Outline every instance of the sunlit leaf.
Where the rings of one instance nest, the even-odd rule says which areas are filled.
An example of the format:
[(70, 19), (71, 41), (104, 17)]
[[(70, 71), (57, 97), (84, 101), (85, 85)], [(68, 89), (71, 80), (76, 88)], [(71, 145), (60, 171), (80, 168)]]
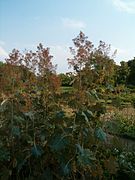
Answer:
[(87, 116), (83, 111), (82, 114), (84, 117), (87, 123), (88, 121), (89, 123), (89, 120)]
[(93, 111), (87, 110), (87, 113), (92, 117), (94, 117), (93, 113), (91, 112)]

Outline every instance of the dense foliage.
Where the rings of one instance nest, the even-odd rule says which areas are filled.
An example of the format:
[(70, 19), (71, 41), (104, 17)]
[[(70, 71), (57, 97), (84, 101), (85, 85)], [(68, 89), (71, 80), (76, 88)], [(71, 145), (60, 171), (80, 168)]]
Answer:
[[(41, 44), (37, 47), (37, 52), (30, 51), (22, 54), (17, 50), (13, 50), (5, 64), (0, 65), (1, 74), (0, 79), (2, 85), (0, 88), (0, 113), (0, 179), (4, 180), (13, 179), (48, 179), (46, 180), (58, 179), (120, 179), (124, 178), (129, 179), (134, 179), (135, 173), (135, 154), (132, 150), (121, 147), (115, 142), (110, 142), (104, 123), (102, 119), (106, 114), (107, 110), (107, 100), (102, 98), (107, 94), (108, 96), (120, 92), (114, 80), (118, 79), (120, 83), (125, 83), (125, 79), (123, 74), (120, 69), (121, 78), (116, 78), (115, 70), (116, 66), (111, 56), (109, 57), (110, 47), (101, 41), (97, 49), (93, 45), (82, 32), (73, 41), (76, 49), (70, 48), (74, 58), (68, 60), (75, 71), (75, 75), (68, 78), (62, 75), (58, 77), (55, 71), (56, 67), (51, 62), (52, 58), (48, 48), (44, 48)], [(72, 81), (73, 87), (72, 91), (61, 91), (60, 84), (60, 77), (63, 78), (63, 82), (69, 84), (69, 81)], [(134, 134), (134, 127), (128, 131)], [(118, 115), (116, 121), (121, 122)]]

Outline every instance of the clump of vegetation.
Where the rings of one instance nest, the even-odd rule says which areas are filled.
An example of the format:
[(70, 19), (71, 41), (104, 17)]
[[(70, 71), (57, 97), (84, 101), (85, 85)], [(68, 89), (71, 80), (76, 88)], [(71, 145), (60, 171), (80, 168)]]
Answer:
[[(110, 97), (112, 93), (121, 94), (115, 91), (116, 77), (115, 70), (117, 67), (110, 55), (110, 45), (107, 45), (101, 40), (98, 47), (94, 49), (94, 44), (81, 32), (73, 41), (75, 48), (71, 48), (72, 58), (68, 60), (69, 64), (74, 70), (74, 76), (66, 77), (62, 75), (58, 76), (56, 73), (56, 67), (51, 63), (52, 57), (49, 52), (49, 48), (44, 48), (40, 43), (36, 52), (28, 51), (22, 54), (17, 50), (13, 50), (5, 64), (0, 65), (1, 73), (0, 79), (2, 83), (0, 90), (0, 110), (1, 114), (0, 119), (0, 178), (5, 180), (12, 179), (85, 179), (118, 179), (124, 176), (131, 179), (135, 176), (135, 166), (134, 153), (127, 150), (122, 151), (116, 144), (109, 144), (107, 131), (104, 130), (104, 121), (100, 119), (107, 113), (107, 100), (103, 99), (106, 94)], [(117, 114), (114, 118), (120, 128), (119, 132), (122, 133), (126, 131), (132, 137), (134, 133), (134, 123), (133, 119), (128, 120)], [(72, 84), (72, 90), (61, 90), (60, 79), (67, 84)], [(120, 83), (127, 80), (122, 76), (118, 78)], [(126, 66), (119, 72), (123, 75), (122, 71)]]
[(133, 138), (134, 140), (135, 136), (135, 111), (134, 109), (130, 107), (131, 108), (124, 108), (123, 110), (119, 111), (115, 111), (115, 113), (113, 113), (113, 114), (110, 119), (109, 119), (105, 122), (105, 126), (106, 130), (110, 133), (115, 134), (126, 137)]

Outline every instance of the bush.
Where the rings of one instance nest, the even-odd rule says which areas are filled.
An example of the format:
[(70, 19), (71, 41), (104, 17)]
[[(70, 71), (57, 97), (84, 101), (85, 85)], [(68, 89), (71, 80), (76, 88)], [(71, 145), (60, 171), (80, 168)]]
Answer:
[(132, 115), (128, 117), (121, 114), (118, 114), (118, 113), (114, 115), (111, 120), (106, 122), (105, 125), (106, 128), (109, 133), (110, 131), (110, 133), (119, 135), (132, 138), (135, 138), (135, 115)]

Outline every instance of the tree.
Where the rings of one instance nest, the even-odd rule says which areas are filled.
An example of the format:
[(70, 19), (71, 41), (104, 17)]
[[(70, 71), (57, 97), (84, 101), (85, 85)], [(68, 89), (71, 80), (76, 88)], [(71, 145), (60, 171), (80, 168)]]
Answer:
[(127, 80), (129, 75), (129, 70), (128, 63), (123, 61), (121, 63), (120, 61), (120, 66), (117, 66), (116, 69), (116, 84), (122, 84), (126, 85), (127, 84)]
[(61, 85), (64, 86), (70, 86), (73, 84), (71, 84), (73, 80), (73, 75), (68, 73), (64, 74), (65, 73), (61, 73), (60, 72), (59, 77), (61, 81)]
[(135, 87), (135, 56), (133, 60), (129, 60), (127, 63), (130, 70), (128, 78), (128, 84), (130, 85), (134, 85)]
[[(31, 108), (36, 93), (40, 93), (42, 98), (42, 104), (44, 108), (44, 111), (47, 112), (48, 106), (48, 105), (54, 96), (54, 94), (58, 91), (60, 86), (60, 82), (58, 77), (56, 73), (56, 65), (52, 65), (52, 57), (54, 57), (50, 55), (49, 48), (44, 48), (42, 44), (39, 44), (38, 48), (37, 46), (37, 51), (25, 51), (23, 54), (18, 51), (20, 50), (13, 49), (13, 51), (8, 55), (10, 56), (6, 59), (6, 63), (1, 67), (1, 75), (0, 80), (2, 85), (0, 88), (0, 92), (8, 97), (13, 97), (17, 95), (15, 94), (21, 94), (22, 98), (25, 103), (23, 104), (30, 104), (29, 109)], [(26, 110), (27, 112), (28, 108), (23, 108), (25, 112)]]
[(69, 59), (68, 58), (68, 62), (71, 68), (72, 66), (73, 68), (78, 75), (78, 79), (77, 80), (79, 85), (78, 88), (81, 89), (82, 89), (82, 71), (86, 64), (86, 63), (88, 60), (93, 48), (93, 46), (92, 42), (91, 42), (87, 40), (89, 38), (82, 32), (81, 31), (77, 37), (73, 39), (73, 44), (74, 42), (75, 49), (71, 47), (70, 48), (71, 53), (73, 56), (73, 58)]
[(111, 56), (110, 55), (111, 50), (111, 46), (102, 41), (99, 42), (99, 46), (96, 48), (94, 48), (94, 46), (92, 42), (88, 40), (88, 39), (83, 32), (80, 32), (80, 33), (73, 41), (75, 48), (70, 48), (73, 58), (67, 60), (71, 68), (72, 66), (73, 68), (78, 76), (77, 75), (78, 79), (77, 80), (79, 89), (82, 89), (82, 86), (87, 88), (88, 87), (94, 87), (98, 85), (103, 85), (114, 84), (114, 70), (115, 64), (113, 59), (112, 58), (115, 53)]
[(114, 85), (114, 71), (115, 63), (113, 59), (112, 59), (115, 54), (117, 52), (114, 52), (114, 54), (110, 55), (111, 51), (111, 46), (102, 41), (100, 41), (98, 47), (93, 50), (92, 56), (90, 56), (89, 61), (90, 63), (91, 61), (91, 66), (94, 73), (94, 80), (95, 84), (98, 84), (102, 86), (102, 85), (106, 86), (110, 85)]
[(4, 64), (1, 60), (0, 62), (0, 67)]

